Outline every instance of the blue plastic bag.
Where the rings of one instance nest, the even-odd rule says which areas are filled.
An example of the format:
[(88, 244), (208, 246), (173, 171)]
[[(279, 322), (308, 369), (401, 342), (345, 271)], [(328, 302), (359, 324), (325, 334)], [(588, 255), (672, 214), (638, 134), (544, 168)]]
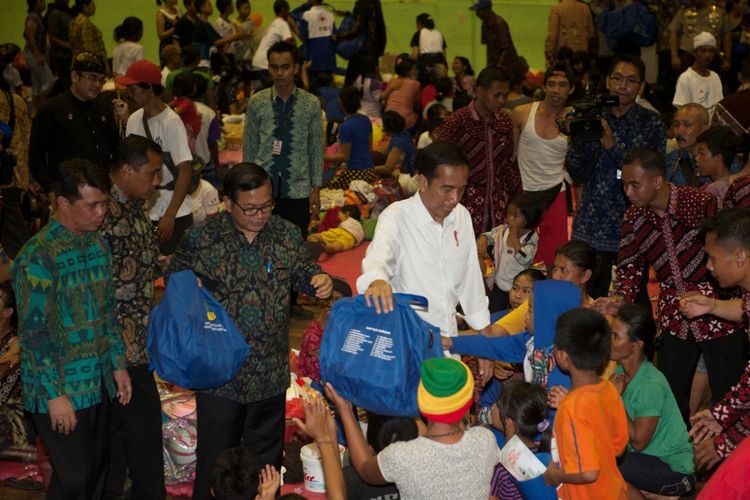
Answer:
[(327, 321), (320, 351), (320, 364), (322, 381), (331, 383), (339, 394), (357, 406), (382, 415), (399, 416), (418, 416), (417, 389), (420, 379), (420, 367), (423, 360), (443, 355), (439, 328), (426, 322), (411, 308), (410, 303), (427, 308), (427, 300), (423, 297), (404, 294), (394, 294), (394, 310), (387, 314), (377, 314), (374, 308), (367, 306), (363, 296), (338, 300), (334, 305)]
[[(340, 40), (336, 42), (336, 53), (345, 60), (349, 60), (359, 52), (364, 44), (366, 37), (365, 33), (359, 33), (354, 38), (345, 40)], [(338, 28), (338, 31), (345, 32), (354, 28), (354, 19), (352, 15), (348, 15), (343, 18)]]
[(147, 348), (151, 368), (163, 379), (189, 389), (206, 389), (221, 386), (232, 380), (245, 361), (250, 349), (241, 332), (227, 313), (205, 288), (199, 286), (195, 274), (190, 269), (171, 274), (161, 302), (151, 313), (148, 325)]

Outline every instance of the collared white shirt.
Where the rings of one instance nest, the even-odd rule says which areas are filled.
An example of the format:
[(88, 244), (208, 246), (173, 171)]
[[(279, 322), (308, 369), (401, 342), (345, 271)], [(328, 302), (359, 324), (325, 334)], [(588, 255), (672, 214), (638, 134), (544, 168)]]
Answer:
[(456, 307), (460, 302), (467, 322), (474, 329), (482, 329), (489, 324), (488, 302), (480, 269), (470, 214), (463, 205), (458, 204), (441, 225), (433, 220), (418, 193), (408, 199), (394, 203), (380, 214), (373, 240), (369, 246), (362, 264), (363, 273), (357, 280), (358, 293), (364, 293), (372, 282), (381, 279), (389, 283), (395, 292), (409, 293), (426, 297), (429, 303), (427, 311), (416, 310), (424, 320), (440, 328), (442, 335), (457, 336)]

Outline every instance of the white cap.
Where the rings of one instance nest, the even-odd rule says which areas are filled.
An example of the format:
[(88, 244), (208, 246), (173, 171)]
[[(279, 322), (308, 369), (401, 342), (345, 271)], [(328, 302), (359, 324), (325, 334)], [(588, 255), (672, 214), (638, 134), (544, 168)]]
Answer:
[(710, 33), (705, 31), (700, 33), (693, 38), (693, 50), (702, 47), (709, 46), (715, 49), (717, 48), (717, 43), (715, 37)]

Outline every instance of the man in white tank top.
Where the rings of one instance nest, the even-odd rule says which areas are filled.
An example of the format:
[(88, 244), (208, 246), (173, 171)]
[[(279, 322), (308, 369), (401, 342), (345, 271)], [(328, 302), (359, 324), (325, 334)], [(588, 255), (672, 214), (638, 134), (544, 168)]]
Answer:
[(563, 118), (568, 97), (574, 91), (569, 70), (564, 64), (555, 64), (549, 68), (545, 74), (544, 82), (545, 100), (517, 106), (513, 111), (514, 136), (515, 150), (522, 181), (523, 191), (539, 193), (540, 202), (547, 206), (539, 226), (540, 237), (536, 260), (545, 262), (548, 267), (552, 266), (556, 249), (568, 240), (567, 223), (567, 209), (563, 179), (564, 173), (564, 164), (568, 146), (567, 138), (558, 130), (557, 120)]

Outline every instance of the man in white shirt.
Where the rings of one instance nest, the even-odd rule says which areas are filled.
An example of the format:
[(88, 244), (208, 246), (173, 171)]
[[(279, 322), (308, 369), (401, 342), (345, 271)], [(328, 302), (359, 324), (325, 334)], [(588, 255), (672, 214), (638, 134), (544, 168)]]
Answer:
[(693, 40), (694, 55), (695, 59), (693, 64), (679, 76), (672, 105), (679, 106), (690, 103), (698, 103), (711, 112), (716, 104), (723, 99), (722, 83), (718, 75), (709, 69), (717, 50), (717, 43), (715, 37), (706, 31), (695, 36)]
[(170, 255), (174, 252), (182, 236), (192, 224), (192, 202), (188, 193), (191, 177), (190, 163), (193, 157), (189, 147), (186, 129), (180, 117), (160, 99), (164, 89), (161, 84), (161, 72), (156, 65), (146, 60), (141, 60), (131, 65), (125, 75), (116, 79), (118, 85), (126, 86), (130, 98), (141, 107), (128, 118), (125, 136), (133, 134), (149, 138), (161, 146), (164, 153), (169, 153), (172, 165), (165, 163), (162, 173), (162, 179), (154, 198), (149, 206), (149, 217), (157, 227), (161, 254)]
[(357, 280), (358, 292), (364, 293), (367, 304), (375, 307), (378, 312), (390, 312), (393, 308), (393, 291), (425, 296), (429, 303), (427, 311), (418, 311), (421, 317), (430, 323), (439, 327), (443, 336), (457, 336), (456, 305), (461, 304), (466, 322), (476, 330), (489, 330), (489, 315), (487, 299), (476, 253), (476, 245), (470, 213), (460, 202), (468, 182), (469, 168), (463, 152), (451, 143), (438, 141), (421, 150), (417, 161), (419, 190), (413, 197), (392, 204), (380, 214), (374, 238), (362, 263), (363, 274)]

